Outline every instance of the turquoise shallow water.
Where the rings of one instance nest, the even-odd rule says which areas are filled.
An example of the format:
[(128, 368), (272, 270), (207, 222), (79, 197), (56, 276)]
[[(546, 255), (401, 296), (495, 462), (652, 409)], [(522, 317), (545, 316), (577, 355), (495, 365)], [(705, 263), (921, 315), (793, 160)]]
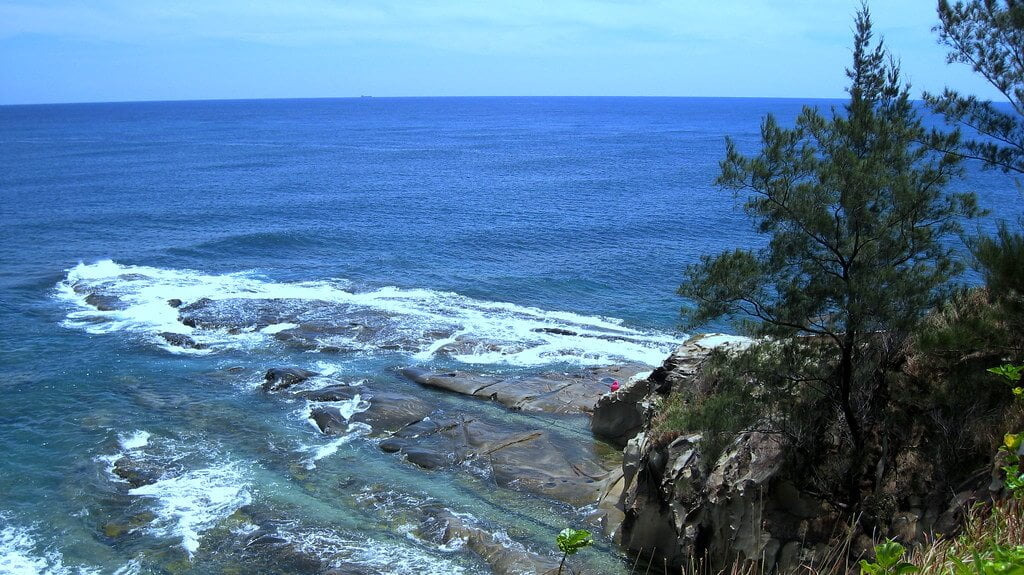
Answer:
[[(534, 551), (549, 552), (558, 529), (583, 522), (587, 511), (504, 487), (472, 469), (425, 472), (380, 449), (357, 428), (346, 438), (324, 437), (309, 421), (306, 403), (259, 393), (262, 371), (282, 364), (313, 369), (333, 379), (421, 396), (448, 413), (470, 412), (515, 425), (522, 416), (494, 406), (420, 388), (398, 376), (395, 368), (412, 364), (503, 373), (529, 373), (625, 362), (657, 363), (679, 339), (674, 294), (681, 268), (704, 253), (758, 244), (732, 196), (712, 187), (727, 133), (752, 150), (761, 116), (770, 110), (789, 123), (806, 101), (781, 100), (667, 99), (377, 99), (109, 104), (0, 108), (0, 320), (0, 360), (5, 368), (0, 387), (0, 573), (160, 573), (319, 572), (334, 564), (356, 565), (370, 573), (488, 573), (487, 565), (464, 547), (438, 544), (419, 530), (420, 510), (437, 504)], [(248, 302), (269, 301), (271, 319), (298, 314), (309, 321), (346, 321), (353, 309), (378, 324), (365, 338), (333, 333), (319, 349), (297, 349), (274, 337), (290, 322), (266, 320)], [(978, 191), (982, 204), (1005, 218), (1021, 213), (1021, 200), (1008, 178), (971, 168), (963, 186)], [(183, 326), (167, 299), (235, 301), (220, 312), (244, 330)], [(163, 470), (159, 482), (134, 490), (109, 474), (113, 460), (126, 454)], [(319, 557), (321, 564), (291, 563), (247, 546), (256, 530), (270, 528), (303, 556)], [(589, 444), (582, 419), (530, 418), (565, 445)], [(613, 546), (604, 541), (583, 556), (595, 573), (628, 572)], [(102, 311), (84, 298), (91, 292), (117, 295), (120, 310)], [(208, 349), (192, 351), (168, 344), (163, 332), (186, 334)], [(437, 350), (454, 341), (473, 342), (445, 355)], [(537, 331), (564, 328), (577, 335)]]

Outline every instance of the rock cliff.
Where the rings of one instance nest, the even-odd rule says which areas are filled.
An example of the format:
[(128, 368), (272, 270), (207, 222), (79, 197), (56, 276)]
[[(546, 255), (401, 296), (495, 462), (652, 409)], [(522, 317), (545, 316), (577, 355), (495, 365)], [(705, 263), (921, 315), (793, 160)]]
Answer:
[[(912, 544), (935, 532), (951, 533), (956, 528), (960, 513), (969, 502), (988, 495), (983, 481), (960, 487), (959, 493), (928, 493), (939, 483), (915, 479), (915, 487), (908, 487), (905, 477), (923, 477), (929, 472), (920, 463), (928, 454), (927, 442), (918, 438), (890, 446), (889, 465), (879, 472), (876, 500), (888, 507), (876, 512), (880, 520), (869, 526), (856, 521), (850, 508), (828, 493), (812, 493), (790, 461), (786, 443), (769, 431), (749, 431), (738, 434), (715, 461), (706, 461), (700, 433), (685, 433), (668, 441), (649, 432), (652, 418), (665, 396), (695, 385), (694, 379), (712, 350), (724, 346), (739, 349), (751, 342), (722, 336), (700, 336), (686, 342), (646, 379), (632, 382), (597, 402), (592, 423), (593, 433), (624, 447), (622, 480), (605, 497), (619, 499), (602, 527), (629, 551), (658, 568), (702, 561), (717, 570), (735, 563), (757, 563), (763, 573), (792, 571), (802, 564), (819, 563), (847, 550), (852, 556), (871, 551), (872, 537), (891, 536)], [(913, 439), (921, 431), (910, 422), (898, 432)]]

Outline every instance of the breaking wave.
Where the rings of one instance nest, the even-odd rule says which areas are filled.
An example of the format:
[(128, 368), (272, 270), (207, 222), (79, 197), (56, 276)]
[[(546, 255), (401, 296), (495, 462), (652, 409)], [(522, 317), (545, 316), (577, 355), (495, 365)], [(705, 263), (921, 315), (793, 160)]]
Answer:
[(595, 365), (629, 362), (657, 365), (679, 340), (676, 336), (633, 329), (612, 318), (538, 309), (509, 303), (483, 301), (448, 292), (390, 287), (364, 292), (353, 291), (345, 279), (287, 283), (268, 281), (250, 272), (210, 275), (195, 271), (124, 265), (108, 260), (75, 266), (57, 286), (58, 297), (74, 304), (63, 325), (97, 334), (121, 332), (136, 333), (172, 353), (205, 354), (231, 349), (250, 349), (271, 345), (285, 345), (309, 352), (370, 354), (403, 353), (420, 362), (439, 356), (470, 364), (533, 366), (560, 363)]

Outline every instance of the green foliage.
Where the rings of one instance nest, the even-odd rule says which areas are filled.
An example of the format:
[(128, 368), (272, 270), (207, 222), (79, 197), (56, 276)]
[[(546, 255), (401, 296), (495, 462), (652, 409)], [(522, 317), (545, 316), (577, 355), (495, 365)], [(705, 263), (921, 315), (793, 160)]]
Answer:
[(593, 544), (592, 534), (588, 530), (567, 528), (557, 535), (556, 540), (559, 550), (568, 555), (573, 555), (582, 549), (587, 547)]
[(561, 575), (566, 558), (593, 544), (592, 534), (588, 530), (567, 528), (559, 533), (556, 538), (558, 549), (564, 553), (558, 569), (558, 574)]
[(971, 563), (959, 558), (952, 558), (953, 564), (952, 575), (1024, 575), (1024, 545), (1010, 546), (993, 545), (983, 553), (973, 553)]
[(1019, 301), (1024, 295), (1024, 235), (1012, 232), (1004, 221), (999, 227), (996, 237), (983, 237), (972, 240), (971, 249), (988, 288), (996, 299), (1007, 299)]
[(731, 441), (741, 432), (747, 430), (770, 411), (770, 403), (754, 386), (755, 374), (763, 371), (768, 359), (758, 345), (734, 356), (714, 351), (703, 365), (694, 388), (675, 392), (666, 398), (652, 424), (651, 436), (657, 441), (666, 442), (682, 434), (697, 433), (702, 435), (701, 451), (704, 464), (711, 467)]
[(896, 541), (889, 539), (873, 547), (876, 555), (875, 562), (869, 562), (865, 560), (860, 560), (861, 572), (866, 575), (905, 575), (919, 571), (918, 567), (906, 562), (901, 561), (905, 553), (905, 548)]
[[(1005, 222), (1001, 222), (995, 237), (974, 237), (969, 244), (976, 261), (977, 268), (982, 272), (992, 301), (997, 304), (1006, 323), (1009, 334), (1013, 337), (1018, 355), (1024, 345), (1021, 340), (1024, 333), (1024, 234), (1011, 231)], [(1024, 147), (1024, 139), (1019, 143)]]
[(738, 250), (704, 258), (686, 269), (686, 279), (677, 292), (694, 303), (682, 311), (688, 328), (723, 316), (738, 318), (746, 330), (780, 340), (814, 337), (815, 343), (791, 348), (831, 350), (809, 353), (823, 363), (796, 362), (808, 371), (794, 376), (824, 391), (843, 414), (855, 451), (864, 449), (863, 426), (874, 419), (869, 412), (878, 375), (896, 344), (885, 343), (906, 336), (925, 312), (941, 301), (950, 278), (961, 268), (942, 239), (958, 231), (960, 219), (977, 214), (973, 195), (943, 193), (945, 183), (959, 172), (958, 157), (933, 151), (957, 146), (957, 136), (926, 131), (900, 79), (898, 66), (889, 58), (881, 43), (873, 43), (870, 19), (865, 7), (857, 15), (848, 105), (827, 117), (816, 109), (805, 108), (792, 129), (781, 128), (772, 116), (766, 117), (761, 128), (762, 150), (752, 158), (742, 155), (730, 139), (718, 184), (747, 195), (746, 210), (760, 231), (770, 237), (767, 247), (760, 251)]
[(988, 372), (998, 375), (1012, 382), (1016, 382), (1020, 381), (1022, 373), (1024, 370), (1024, 365), (1016, 366), (1009, 364), (1005, 364), (997, 367), (987, 369)]
[(964, 96), (948, 88), (941, 95), (925, 94), (926, 101), (951, 122), (964, 125), (981, 134), (985, 138), (966, 142), (962, 150), (965, 155), (983, 160), (989, 166), (1024, 174), (1024, 57), (1024, 4), (1016, 0), (972, 0), (952, 3), (947, 0), (940, 0), (938, 7), (940, 25), (936, 28), (941, 42), (951, 48), (947, 60), (966, 64), (983, 77), (1009, 101), (1012, 111), (1007, 112), (973, 96)]
[[(934, 110), (944, 115), (950, 122), (966, 126), (982, 137), (963, 143), (961, 149), (941, 148), (982, 160), (986, 167), (999, 168), (1006, 172), (1024, 173), (1024, 39), (1024, 3), (1014, 0), (970, 0), (953, 2), (940, 0), (937, 7), (941, 25), (936, 27), (941, 42), (950, 48), (947, 61), (968, 64), (1003, 95), (1010, 104), (1009, 108), (995, 106), (974, 96), (964, 96), (950, 89), (939, 95), (925, 94), (925, 98)], [(1002, 221), (995, 237), (972, 238), (969, 244), (977, 266), (984, 276), (991, 298), (1002, 307), (1009, 334), (1015, 338), (1019, 355), (1022, 347), (1020, 334), (1024, 333), (1024, 235), (1013, 231)]]
[(949, 367), (977, 353), (993, 353), (997, 356), (1002, 356), (1013, 348), (1014, 335), (1009, 328), (1005, 313), (990, 301), (986, 289), (972, 289), (955, 293), (925, 318), (915, 331), (915, 346), (918, 351), (927, 355), (930, 365)]
[[(1024, 499), (1024, 463), (1021, 456), (1021, 448), (1024, 441), (1024, 432), (1015, 434), (1006, 434), (1000, 450), (1004, 452), (1003, 462), (1006, 463), (1001, 468), (1005, 474), (1004, 485), (1015, 499)], [(1024, 370), (1024, 365), (1006, 364), (986, 370), (1000, 376), (1013, 384), (1020, 381)], [(1024, 389), (1016, 385), (1013, 389), (1014, 396), (1018, 399), (1024, 399)]]

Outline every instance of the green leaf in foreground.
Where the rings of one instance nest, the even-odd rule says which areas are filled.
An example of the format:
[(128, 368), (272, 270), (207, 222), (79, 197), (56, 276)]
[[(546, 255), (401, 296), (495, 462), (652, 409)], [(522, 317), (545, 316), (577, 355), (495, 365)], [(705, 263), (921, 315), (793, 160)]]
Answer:
[(556, 540), (559, 550), (568, 555), (572, 555), (576, 553), (580, 550), (593, 544), (592, 534), (586, 530), (579, 530), (567, 528), (558, 534)]
[(559, 533), (556, 538), (558, 549), (564, 553), (558, 569), (558, 574), (561, 575), (566, 559), (569, 555), (573, 555), (582, 549), (593, 544), (592, 534), (586, 530), (578, 530), (570, 528), (566, 528)]

